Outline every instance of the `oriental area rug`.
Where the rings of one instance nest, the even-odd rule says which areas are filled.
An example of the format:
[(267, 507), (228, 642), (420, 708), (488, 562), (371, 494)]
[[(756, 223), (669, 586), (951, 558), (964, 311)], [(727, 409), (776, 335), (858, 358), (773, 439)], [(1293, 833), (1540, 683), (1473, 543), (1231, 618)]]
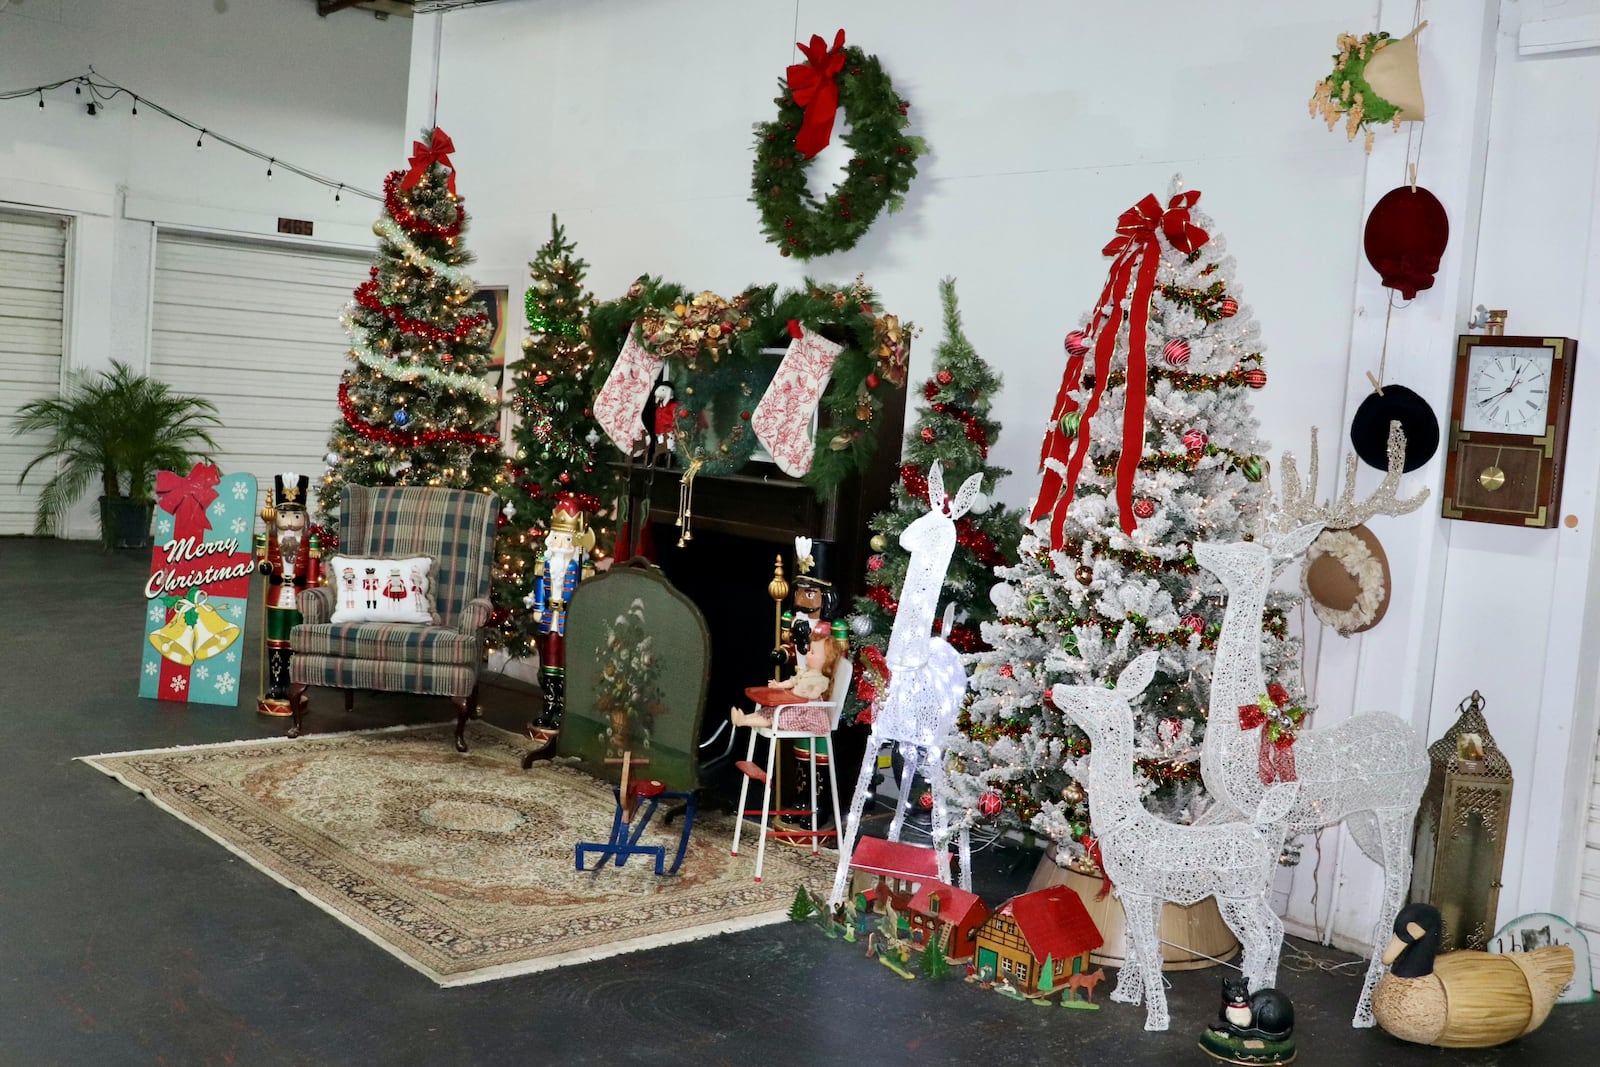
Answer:
[[(574, 844), (608, 840), (615, 805), (611, 787), (572, 768), (542, 763), (525, 772), (519, 764), (527, 742), (486, 724), (470, 723), (470, 753), (455, 753), (448, 724), (83, 757), (83, 761), (146, 796), (444, 987), (518, 975), (782, 921), (801, 882), (821, 893), (831, 881), (833, 853), (776, 846), (768, 848), (763, 883), (753, 883), (754, 846), (738, 857), (728, 855), (733, 823), (725, 816), (698, 819), (679, 875), (658, 878), (646, 856), (583, 873), (575, 871)], [(639, 843), (665, 845), (670, 866), (681, 826), (662, 826), (660, 812)]]

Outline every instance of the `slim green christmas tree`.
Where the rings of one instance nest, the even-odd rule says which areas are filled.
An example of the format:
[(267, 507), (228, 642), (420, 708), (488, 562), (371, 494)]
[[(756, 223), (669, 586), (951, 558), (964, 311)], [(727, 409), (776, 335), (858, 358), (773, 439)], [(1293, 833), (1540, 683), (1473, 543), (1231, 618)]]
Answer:
[(341, 378), (338, 394), (342, 418), (335, 424), (319, 495), (320, 511), (331, 520), (337, 513), (345, 483), (367, 486), (426, 485), (494, 492), (503, 474), (497, 430), (499, 399), (495, 386), (483, 379), (490, 360), (490, 322), (484, 307), (470, 302), (477, 286), (463, 268), (472, 260), (462, 244), (467, 219), (449, 156), (454, 147), (443, 131), (435, 129), (416, 142), (408, 171), (394, 171), (385, 179), (385, 211), (373, 228), (382, 240), (369, 279), (358, 286), (343, 319), (351, 339), (350, 364)]
[(594, 359), (585, 331), (586, 314), (595, 301), (582, 284), (588, 264), (579, 257), (555, 216), (551, 216), (552, 234), (530, 264), (531, 284), (525, 298), (527, 325), (523, 359), (515, 365), (510, 405), (520, 421), (513, 431), (514, 454), (500, 493), (505, 501), (493, 584), (494, 630), (498, 641), (512, 656), (527, 656), (539, 638), (537, 618), (523, 607), (535, 584), (534, 566), (558, 498), (565, 494), (576, 503), (596, 541), (591, 559), (605, 559), (613, 541), (612, 517), (619, 481), (615, 467), (605, 459), (608, 446), (590, 408), (592, 393), (589, 381)]
[(935, 935), (921, 952), (920, 969), (923, 976), (931, 980), (942, 980), (950, 974), (950, 968), (944, 952), (943, 937)]
[(866, 710), (882, 690), (880, 670), (909, 558), (898, 539), (908, 525), (927, 510), (927, 473), (935, 460), (943, 465), (944, 485), (957, 486), (974, 473), (984, 473), (983, 492), (967, 514), (956, 521), (958, 543), (944, 581), (944, 599), (957, 603), (956, 620), (947, 639), (962, 653), (982, 650), (979, 625), (996, 617), (988, 593), (997, 580), (992, 568), (1013, 561), (1021, 529), (1021, 512), (992, 505), (994, 487), (1010, 471), (988, 463), (988, 454), (999, 435), (1000, 424), (990, 417), (991, 398), (1000, 390), (1001, 378), (976, 352), (963, 331), (952, 278), (941, 281), (945, 336), (935, 353), (933, 376), (922, 387), (923, 405), (907, 435), (899, 475), (889, 508), (873, 516), (866, 594), (857, 598), (851, 623), (858, 652), (850, 711), (856, 715)]

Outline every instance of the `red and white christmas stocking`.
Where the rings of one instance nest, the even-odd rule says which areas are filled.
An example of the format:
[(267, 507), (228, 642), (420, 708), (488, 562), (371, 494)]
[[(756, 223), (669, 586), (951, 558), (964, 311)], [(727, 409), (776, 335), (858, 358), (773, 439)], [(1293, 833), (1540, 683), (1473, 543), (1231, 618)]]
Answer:
[(751, 421), (753, 432), (781, 470), (792, 477), (801, 477), (809, 471), (815, 449), (812, 424), (820, 399), (830, 379), (833, 363), (843, 347), (805, 328), (790, 344), (774, 378), (754, 412)]
[(628, 337), (593, 405), (594, 416), (601, 427), (623, 452), (632, 453), (643, 444), (646, 430), (642, 420), (642, 415), (663, 363), (661, 358), (650, 353), (638, 344), (630, 326)]

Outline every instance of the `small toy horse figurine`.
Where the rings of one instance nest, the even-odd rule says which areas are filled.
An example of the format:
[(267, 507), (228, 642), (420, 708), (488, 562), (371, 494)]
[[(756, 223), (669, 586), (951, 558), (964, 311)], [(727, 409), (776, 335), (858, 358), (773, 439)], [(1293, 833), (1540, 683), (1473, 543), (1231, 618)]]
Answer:
[[(959, 713), (968, 680), (959, 653), (943, 638), (931, 634), (937, 602), (956, 543), (955, 520), (967, 512), (981, 488), (982, 473), (971, 475), (947, 503), (941, 466), (936, 462), (928, 473), (929, 512), (916, 518), (901, 534), (899, 543), (911, 553), (885, 657), (890, 675), (888, 691), (874, 718), (845, 830), (830, 905), (837, 906), (846, 895), (851, 857), (879, 748), (886, 743), (903, 745), (905, 752), (899, 802), (888, 839), (899, 840), (919, 762), (926, 765), (934, 800), (933, 831), (940, 880), (949, 883), (948, 828), (943, 748)], [(967, 836), (962, 830), (961, 887), (970, 889)], [(946, 613), (944, 632), (948, 633), (953, 616), (953, 603)]]

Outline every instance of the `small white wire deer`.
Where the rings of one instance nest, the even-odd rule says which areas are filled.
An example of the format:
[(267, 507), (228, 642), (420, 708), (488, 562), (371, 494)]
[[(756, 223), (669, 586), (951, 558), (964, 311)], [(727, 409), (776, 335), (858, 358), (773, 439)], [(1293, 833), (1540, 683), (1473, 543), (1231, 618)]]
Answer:
[(1098, 686), (1053, 685), (1049, 699), (1084, 730), (1091, 742), (1087, 786), (1091, 817), (1104, 867), (1118, 893), (1126, 915), (1126, 960), (1110, 998), (1128, 1004), (1146, 1003), (1146, 1030), (1166, 1030), (1169, 1022), (1158, 935), (1160, 912), (1168, 900), (1185, 906), (1214, 895), (1222, 917), (1244, 948), (1242, 969), (1253, 991), (1275, 983), (1283, 926), (1269, 905), (1268, 894), (1286, 832), (1285, 820), (1299, 790), (1297, 782), (1277, 783), (1264, 790), (1250, 820), (1199, 826), (1176, 825), (1151, 814), (1142, 806), (1134, 770), (1134, 726), (1131, 706), (1153, 678), (1160, 653), (1152, 650), (1136, 658), (1124, 669), (1114, 690)]
[[(879, 749), (884, 743), (897, 744), (904, 754), (899, 801), (888, 839), (899, 840), (918, 764), (925, 764), (934, 802), (931, 820), (940, 881), (949, 881), (947, 788), (944, 779), (944, 749), (960, 710), (968, 679), (959, 654), (944, 638), (932, 634), (937, 602), (956, 543), (955, 520), (966, 514), (981, 488), (982, 473), (971, 475), (947, 503), (941, 465), (935, 461), (928, 474), (929, 511), (909, 523), (898, 542), (911, 553), (885, 657), (890, 676), (886, 697), (876, 710), (844, 833), (839, 842), (840, 856), (830, 903), (837, 907), (845, 898), (849, 877), (849, 866)], [(961, 832), (961, 876), (964, 888), (970, 888), (968, 836)], [(948, 634), (954, 611), (953, 603), (946, 612), (943, 632)]]
[[(1404, 454), (1404, 437), (1393, 423), (1388, 444), (1388, 473), (1378, 489), (1363, 501), (1356, 501), (1356, 457), (1347, 457), (1345, 488), (1335, 505), (1313, 503), (1317, 481), (1316, 434), (1313, 430), (1307, 482), (1302, 488), (1293, 456), (1284, 455), (1281, 496), (1274, 529), (1262, 540), (1229, 544), (1196, 543), (1195, 559), (1221, 581), (1229, 597), (1216, 649), (1201, 765), (1206, 792), (1218, 802), (1201, 820), (1237, 818), (1259, 804), (1266, 788), (1259, 773), (1260, 726), (1243, 731), (1236, 708), (1256, 703), (1265, 688), (1261, 660), (1260, 635), (1266, 595), (1276, 572), (1300, 556), (1324, 528), (1348, 529), (1378, 514), (1400, 515), (1415, 509), (1427, 498), (1427, 490), (1408, 500), (1397, 499)], [(1361, 850), (1384, 868), (1384, 892), (1374, 927), (1372, 955), (1352, 1025), (1374, 1026), (1370, 995), (1383, 970), (1381, 956), (1410, 883), (1412, 830), (1419, 801), (1430, 771), (1423, 743), (1407, 723), (1388, 713), (1372, 711), (1324, 728), (1301, 730), (1292, 747), (1301, 790), (1289, 817), (1290, 833), (1296, 835), (1344, 821)]]

